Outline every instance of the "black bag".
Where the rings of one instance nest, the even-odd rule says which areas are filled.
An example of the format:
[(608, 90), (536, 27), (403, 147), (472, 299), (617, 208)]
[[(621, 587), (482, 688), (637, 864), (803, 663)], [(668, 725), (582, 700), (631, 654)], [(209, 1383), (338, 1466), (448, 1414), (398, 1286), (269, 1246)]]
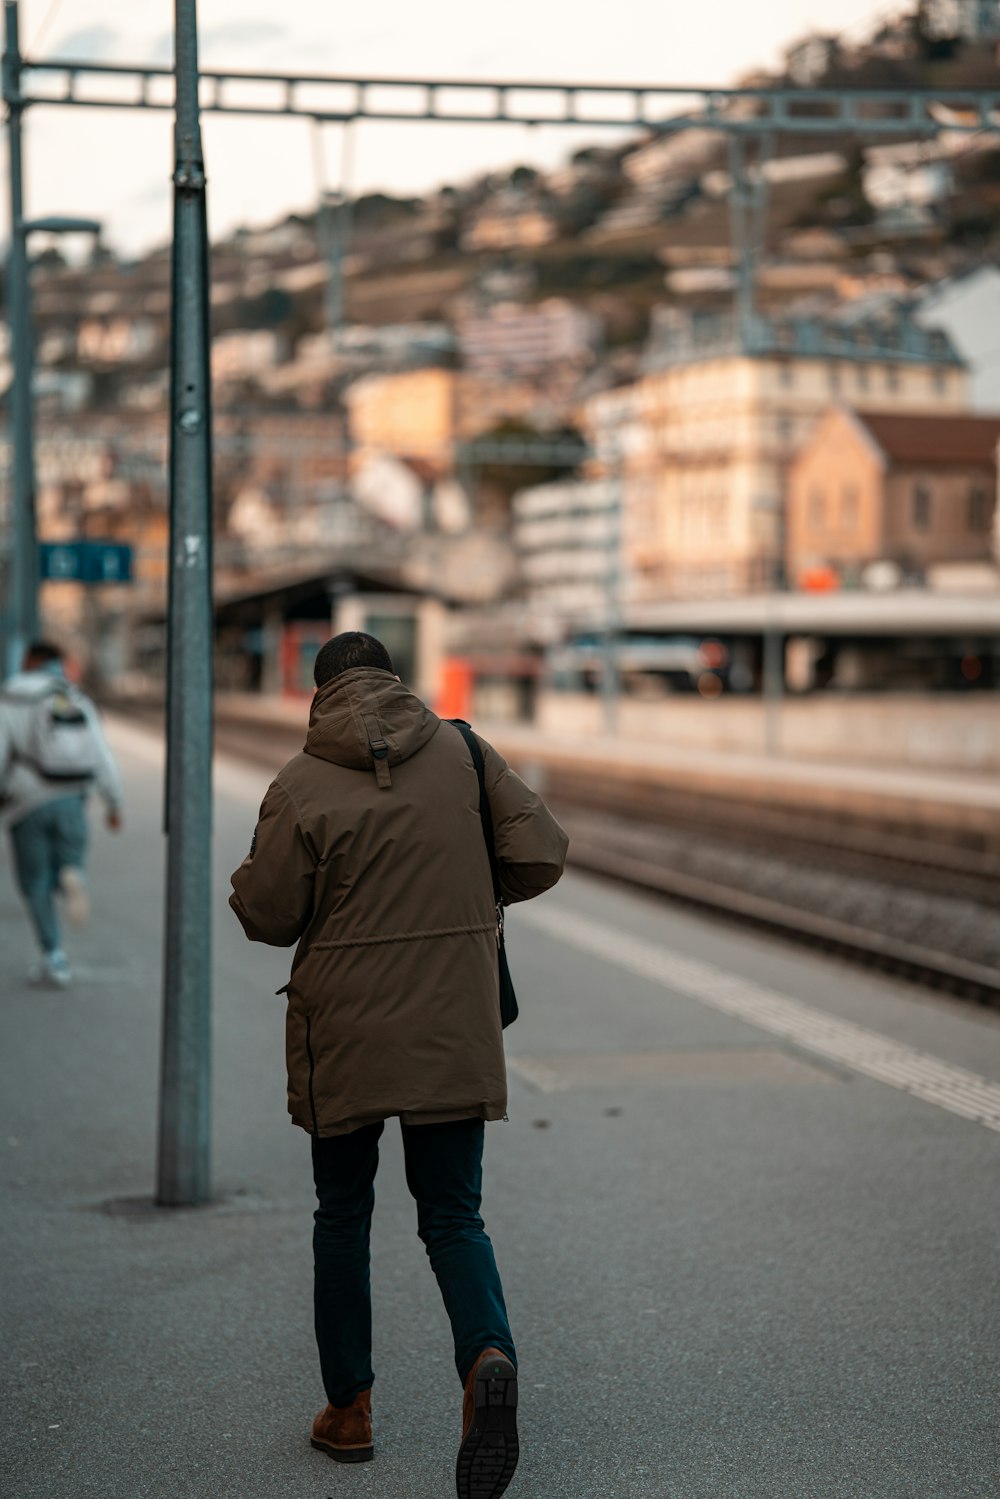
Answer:
[(489, 859), (497, 919), (499, 982), (499, 999), (502, 1027), (507, 1028), (518, 1016), (518, 1007), (505, 950), (503, 908), (492, 821), (485, 783), (485, 765), (479, 744), (469, 724), (461, 719), (447, 720), (458, 729), (467, 743), (476, 771), (479, 787), (479, 810), (484, 839)]

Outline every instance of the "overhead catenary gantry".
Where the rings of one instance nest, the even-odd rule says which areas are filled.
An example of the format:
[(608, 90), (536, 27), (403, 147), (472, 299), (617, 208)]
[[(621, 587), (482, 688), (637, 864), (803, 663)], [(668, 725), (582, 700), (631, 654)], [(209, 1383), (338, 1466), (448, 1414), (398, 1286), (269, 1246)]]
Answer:
[[(754, 318), (755, 266), (763, 241), (768, 191), (764, 167), (779, 137), (931, 138), (946, 131), (968, 136), (1000, 135), (1000, 88), (844, 89), (643, 84), (272, 72), (264, 70), (210, 69), (199, 72), (198, 102), (201, 113), (298, 120), (347, 126), (364, 121), (472, 126), (479, 124), (641, 130), (665, 136), (693, 128), (723, 132), (729, 139), (730, 215), (736, 276), (737, 324), (748, 339)], [(175, 70), (165, 66), (19, 57), (6, 75), (4, 97), (12, 114), (41, 106), (173, 111)], [(343, 260), (351, 210), (342, 190), (335, 208), (321, 190), (319, 228), (331, 266), (326, 303), (335, 333), (343, 316)]]
[[(1000, 89), (828, 89), (601, 83), (332, 75), (208, 69), (200, 73), (200, 105), (202, 112), (345, 122), (366, 120), (464, 124), (489, 123), (643, 129), (668, 133), (695, 127), (738, 133), (934, 135), (943, 130), (1000, 132)], [(31, 77), (33, 89), (21, 91), (21, 107), (36, 105), (173, 110), (173, 69), (157, 66), (23, 58), (21, 78)]]

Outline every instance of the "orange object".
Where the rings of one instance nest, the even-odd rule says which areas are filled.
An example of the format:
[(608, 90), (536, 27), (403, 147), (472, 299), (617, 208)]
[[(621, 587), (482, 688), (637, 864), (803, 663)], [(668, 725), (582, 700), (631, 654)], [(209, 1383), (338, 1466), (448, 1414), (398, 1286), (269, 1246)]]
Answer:
[(817, 566), (805, 570), (801, 573), (799, 579), (800, 587), (806, 591), (819, 592), (835, 591), (841, 587), (841, 580), (838, 572), (830, 566)]
[(462, 658), (445, 658), (441, 670), (440, 689), (434, 711), (442, 718), (461, 718), (468, 721), (472, 710), (473, 671), (469, 663)]

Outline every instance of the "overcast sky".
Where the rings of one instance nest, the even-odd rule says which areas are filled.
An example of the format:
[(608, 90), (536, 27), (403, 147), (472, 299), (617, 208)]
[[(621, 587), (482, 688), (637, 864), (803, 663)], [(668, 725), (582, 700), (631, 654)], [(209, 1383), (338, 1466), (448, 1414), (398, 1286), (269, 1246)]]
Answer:
[[(774, 64), (789, 41), (812, 29), (853, 31), (886, 9), (872, 0), (768, 0), (763, 6), (728, 0), (692, 4), (690, 0), (615, 0), (607, 5), (578, 0), (505, 0), (495, 10), (463, 0), (382, 0), (366, 4), (320, 0), (198, 0), (202, 66), (265, 70), (589, 82), (726, 84), (753, 67)], [(171, 124), (169, 114), (46, 108), (29, 112), (26, 157), (28, 214), (83, 214), (103, 219), (114, 247), (131, 254), (166, 240), (170, 231)], [(413, 193), (519, 161), (551, 166), (598, 135), (580, 128), (369, 123), (354, 127), (352, 189)], [(241, 223), (261, 224), (315, 203), (317, 178), (309, 123), (206, 116), (204, 124), (212, 233), (218, 237)], [(20, 0), (22, 48), (30, 55), (122, 62), (171, 62), (173, 10), (170, 0), (55, 0)], [(323, 130), (326, 186), (340, 185), (340, 126)], [(1, 232), (7, 236), (6, 163), (4, 159)]]

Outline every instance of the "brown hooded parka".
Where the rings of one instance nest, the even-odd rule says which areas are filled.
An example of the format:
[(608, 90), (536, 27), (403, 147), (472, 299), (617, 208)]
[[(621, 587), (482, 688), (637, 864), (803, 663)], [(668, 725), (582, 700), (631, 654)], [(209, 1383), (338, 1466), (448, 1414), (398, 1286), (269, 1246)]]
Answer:
[[(455, 726), (442, 721), (388, 671), (358, 667), (336, 676), (314, 695), (305, 748), (282, 769), (265, 795), (250, 852), (233, 876), (231, 904), (250, 939), (276, 946), (297, 945), (289, 983), (286, 1032), (289, 1108), (293, 1122), (316, 1136), (334, 1135), (398, 1114), (407, 1124), (505, 1116), (507, 1095), (498, 995), (497, 934), (491, 878), (479, 815), (478, 780), (467, 746)], [(505, 904), (530, 898), (555, 885), (563, 870), (568, 839), (545, 807), (488, 743), (481, 740)]]

